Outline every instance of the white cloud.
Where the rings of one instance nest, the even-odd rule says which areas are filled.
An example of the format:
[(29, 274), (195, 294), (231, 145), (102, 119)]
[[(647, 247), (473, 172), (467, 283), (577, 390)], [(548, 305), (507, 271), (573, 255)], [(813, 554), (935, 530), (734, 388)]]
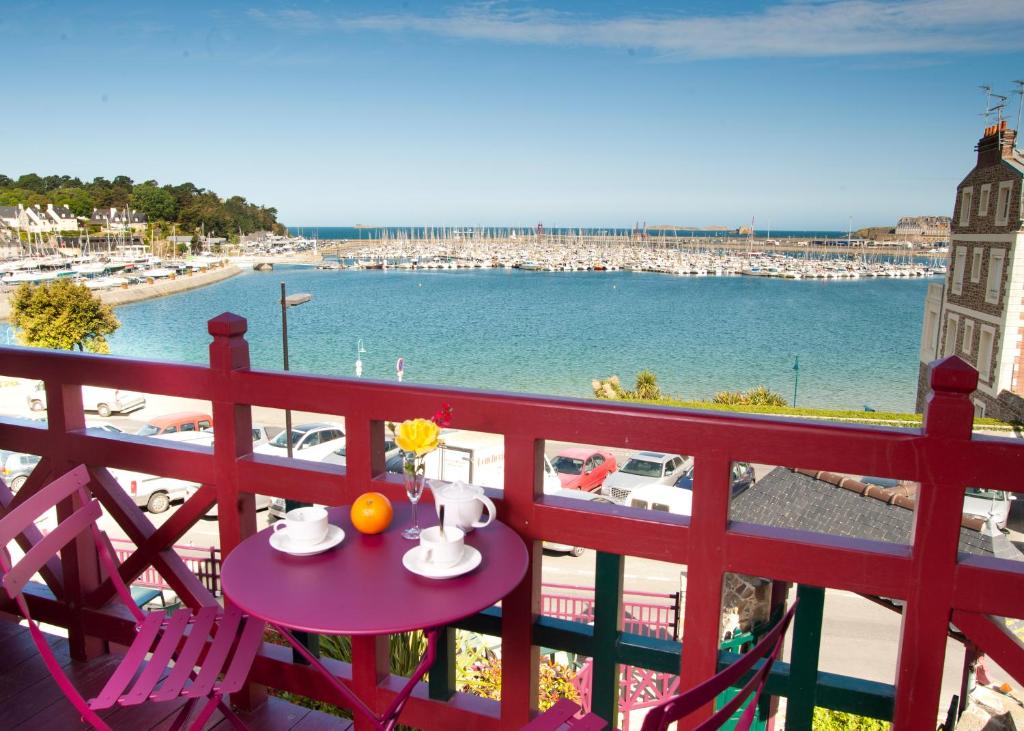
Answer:
[(1018, 0), (986, 0), (982, 3), (959, 0), (910, 0), (902, 3), (889, 0), (788, 0), (762, 10), (736, 14), (637, 16), (597, 18), (541, 9), (511, 9), (504, 3), (487, 2), (454, 7), (439, 16), (409, 13), (354, 16), (321, 16), (301, 9), (274, 13), (250, 12), (250, 17), (280, 26), (304, 30), (335, 28), (346, 31), (416, 32), (461, 39), (523, 44), (644, 49), (660, 54), (691, 58), (814, 57), (894, 54), (1003, 52), (1024, 47), (1024, 4)]

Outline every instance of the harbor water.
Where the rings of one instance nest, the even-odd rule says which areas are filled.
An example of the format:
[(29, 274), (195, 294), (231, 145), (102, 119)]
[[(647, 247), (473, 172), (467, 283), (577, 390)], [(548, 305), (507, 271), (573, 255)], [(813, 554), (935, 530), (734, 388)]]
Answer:
[(664, 393), (686, 399), (711, 398), (715, 392), (766, 385), (792, 400), (797, 385), (797, 404), (809, 407), (913, 411), (926, 279), (818, 281), (738, 277), (693, 278), (634, 272), (524, 272), (516, 270), (386, 271), (320, 271), (305, 267), (280, 266), (271, 273), (247, 273), (206, 288), (117, 308), (123, 327), (110, 339), (114, 354), (199, 363), (207, 362), (206, 320), (228, 310), (247, 318), (253, 367), (277, 369), (281, 366), (280, 282), (285, 282), (289, 293), (309, 292), (313, 301), (288, 311), (291, 370), (331, 375), (353, 375), (358, 342), (363, 341), (363, 377), (394, 380), (396, 359), (405, 359), (405, 382), (584, 397), (591, 396), (590, 380), (617, 374), (628, 389), (640, 369), (654, 370)]

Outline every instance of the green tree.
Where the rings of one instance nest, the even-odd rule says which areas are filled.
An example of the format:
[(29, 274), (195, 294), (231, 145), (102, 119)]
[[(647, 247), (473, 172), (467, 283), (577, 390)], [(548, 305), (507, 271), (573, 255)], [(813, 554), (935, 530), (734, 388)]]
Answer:
[(88, 190), (82, 187), (66, 187), (58, 190), (54, 195), (55, 202), (66, 206), (77, 216), (87, 217), (91, 214), (94, 207), (94, 201), (93, 197)]
[(172, 194), (166, 190), (157, 186), (156, 181), (148, 181), (142, 184), (135, 186), (131, 194), (130, 202), (132, 207), (145, 213), (149, 220), (153, 222), (160, 220), (167, 221), (174, 221), (177, 213), (177, 202)]
[(11, 324), (18, 330), (17, 337), (21, 343), (36, 347), (67, 350), (75, 349), (99, 353), (109, 353), (109, 347), (106, 336), (116, 331), (120, 324), (109, 305), (103, 303), (86, 287), (64, 279), (50, 283), (38, 285), (24, 284), (15, 291), (11, 301)]

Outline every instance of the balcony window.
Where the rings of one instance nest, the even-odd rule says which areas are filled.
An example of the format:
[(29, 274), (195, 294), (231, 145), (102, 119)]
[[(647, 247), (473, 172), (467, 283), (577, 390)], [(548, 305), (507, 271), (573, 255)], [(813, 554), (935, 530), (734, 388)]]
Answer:
[(967, 226), (970, 222), (970, 213), (973, 197), (973, 188), (967, 187), (962, 190), (961, 197), (961, 202), (959, 218), (959, 226)]
[(961, 295), (966, 264), (967, 248), (962, 246), (956, 247), (956, 254), (952, 274), (952, 284), (951, 291), (953, 295)]
[(1013, 185), (1013, 181), (1005, 181), (1000, 183), (997, 195), (997, 203), (994, 223), (998, 226), (1007, 226), (1009, 217), (1009, 201)]
[(998, 304), (1000, 300), (1000, 294), (1002, 287), (1002, 280), (1005, 251), (1001, 249), (994, 249), (990, 255), (988, 276), (987, 280), (985, 302), (991, 304)]
[(956, 353), (956, 342), (958, 327), (958, 317), (955, 315), (948, 315), (947, 322), (944, 350), (943, 351), (945, 355), (951, 355)]
[(988, 211), (989, 202), (991, 190), (991, 184), (986, 184), (981, 186), (979, 198), (979, 205), (978, 216), (986, 216)]
[(987, 383), (991, 381), (990, 374), (993, 355), (995, 331), (994, 328), (987, 326), (981, 326), (981, 333), (979, 343), (978, 362), (977, 367), (980, 379)]
[(970, 320), (965, 320), (964, 323), (962, 344), (961, 349), (964, 354), (968, 355), (972, 352), (973, 346), (974, 322)]

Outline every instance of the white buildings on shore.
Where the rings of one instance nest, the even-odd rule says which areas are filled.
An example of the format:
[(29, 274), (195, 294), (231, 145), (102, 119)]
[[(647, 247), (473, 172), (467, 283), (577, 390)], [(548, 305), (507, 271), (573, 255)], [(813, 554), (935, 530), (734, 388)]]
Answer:
[(94, 208), (88, 224), (94, 226), (100, 226), (112, 232), (119, 232), (132, 231), (141, 233), (146, 229), (148, 222), (146, 214), (131, 208), (121, 209), (114, 207), (108, 208)]
[(79, 231), (79, 222), (71, 210), (64, 206), (47, 204), (45, 208), (39, 205), (25, 206), (20, 204), (16, 206), (0, 206), (0, 223), (8, 229), (16, 231), (25, 231), (31, 234), (40, 234), (74, 232)]

